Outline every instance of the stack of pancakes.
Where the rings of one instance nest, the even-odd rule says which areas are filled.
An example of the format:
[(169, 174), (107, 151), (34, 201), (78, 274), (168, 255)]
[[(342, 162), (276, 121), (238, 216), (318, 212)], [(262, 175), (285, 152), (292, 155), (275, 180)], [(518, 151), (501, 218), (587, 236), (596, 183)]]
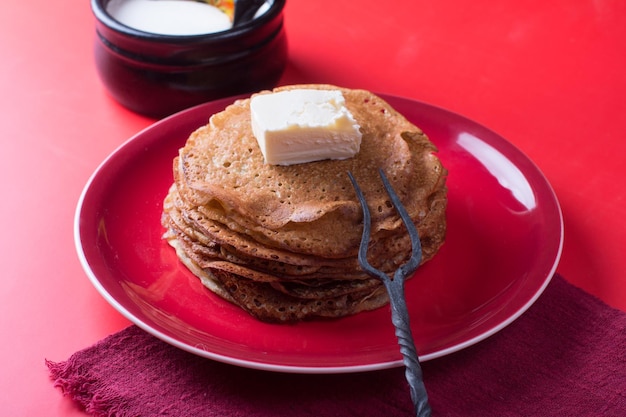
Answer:
[(446, 171), (433, 153), (437, 150), (420, 129), (409, 122), (382, 99), (367, 91), (345, 89), (327, 85), (283, 86), (273, 91), (298, 88), (337, 89), (342, 91), (348, 108), (360, 126), (362, 141), (359, 153), (355, 157), (343, 160), (327, 160), (287, 166), (266, 165), (251, 128), (249, 99), (239, 100), (211, 118), (209, 124), (194, 132), (174, 160), (174, 182), (165, 199), (162, 223), (167, 230), (164, 236), (176, 250), (179, 258), (212, 291), (263, 321), (290, 322), (312, 318), (339, 317), (377, 308), (388, 302), (388, 296), (380, 281), (365, 274), (358, 265), (357, 254), (362, 232), (362, 212), (347, 172), (352, 172), (363, 191), (372, 215), (372, 231), (368, 259), (373, 266), (391, 274), (410, 257), (411, 245), (405, 227), (389, 200), (377, 171), (382, 168), (420, 232), (424, 262), (433, 257), (445, 239), (445, 210), (447, 202), (445, 181)]

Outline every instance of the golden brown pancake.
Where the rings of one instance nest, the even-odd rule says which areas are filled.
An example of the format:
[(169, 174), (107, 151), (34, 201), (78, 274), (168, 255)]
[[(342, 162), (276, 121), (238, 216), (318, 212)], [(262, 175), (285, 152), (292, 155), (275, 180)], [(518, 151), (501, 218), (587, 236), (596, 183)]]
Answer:
[(376, 95), (364, 90), (350, 90), (327, 85), (301, 85), (277, 88), (273, 91), (299, 88), (338, 89), (342, 91), (348, 108), (360, 126), (362, 139), (360, 151), (355, 157), (343, 160), (328, 160), (285, 166), (266, 164), (251, 129), (249, 99), (239, 100), (210, 118), (210, 122), (193, 133), (173, 163), (174, 182), (164, 202), (163, 226), (167, 229), (165, 237), (176, 249), (178, 256), (211, 290), (265, 321), (288, 322), (318, 317), (338, 317), (379, 307), (389, 302), (383, 286), (361, 270), (356, 257), (362, 231), (362, 211), (346, 172), (351, 171), (365, 194), (372, 216), (372, 235), (368, 254), (371, 264), (390, 274), (410, 256), (411, 246), (403, 224), (383, 188), (377, 169), (383, 169), (419, 231), (425, 262), (435, 255), (445, 238), (446, 172), (435, 154), (436, 149), (423, 132)]

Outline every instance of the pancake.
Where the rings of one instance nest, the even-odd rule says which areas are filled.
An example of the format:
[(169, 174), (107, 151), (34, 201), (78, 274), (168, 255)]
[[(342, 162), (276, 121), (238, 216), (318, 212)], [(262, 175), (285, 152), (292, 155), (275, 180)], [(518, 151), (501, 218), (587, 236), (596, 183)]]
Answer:
[(380, 307), (389, 301), (380, 282), (364, 273), (357, 262), (357, 254), (362, 232), (362, 211), (346, 172), (351, 171), (365, 194), (372, 217), (372, 232), (368, 257), (374, 266), (390, 274), (410, 257), (411, 244), (403, 224), (389, 200), (377, 171), (382, 168), (419, 231), (425, 262), (432, 258), (444, 242), (446, 229), (445, 214), (447, 202), (446, 171), (436, 156), (436, 149), (423, 132), (376, 95), (364, 90), (352, 90), (326, 85), (297, 85), (277, 88), (273, 91), (301, 88), (338, 89), (343, 93), (347, 107), (359, 124), (362, 135), (361, 148), (356, 156), (342, 160), (327, 160), (284, 166), (266, 164), (251, 129), (249, 99), (239, 100), (211, 117), (209, 123), (193, 132), (173, 162), (174, 181), (164, 201), (163, 225), (166, 229), (165, 237), (176, 250), (180, 259), (214, 292), (264, 321), (289, 322), (314, 318), (340, 317)]

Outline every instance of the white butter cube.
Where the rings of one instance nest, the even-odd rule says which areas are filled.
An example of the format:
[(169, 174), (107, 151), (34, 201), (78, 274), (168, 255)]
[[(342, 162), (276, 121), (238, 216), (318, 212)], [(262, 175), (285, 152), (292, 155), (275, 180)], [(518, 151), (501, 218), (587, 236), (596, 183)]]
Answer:
[(275, 165), (289, 165), (329, 159), (345, 159), (355, 156), (359, 151), (362, 137), (359, 126), (350, 112), (345, 106), (345, 100), (340, 90), (331, 90), (297, 89), (253, 96), (250, 103), (252, 129), (266, 162)]

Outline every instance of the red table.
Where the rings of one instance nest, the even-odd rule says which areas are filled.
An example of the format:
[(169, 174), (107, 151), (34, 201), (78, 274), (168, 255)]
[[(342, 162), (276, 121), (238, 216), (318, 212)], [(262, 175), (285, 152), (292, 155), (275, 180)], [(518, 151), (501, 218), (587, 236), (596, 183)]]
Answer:
[[(626, 312), (625, 248), (626, 240), (626, 2), (579, 0), (552, 2), (535, 0), (507, 5), (489, 1), (405, 1), (393, 3), (398, 9), (373, 0), (355, 2), (289, 0), (285, 11), (291, 58), (281, 83), (320, 82), (407, 97), (443, 107), (470, 118), (501, 134), (533, 159), (552, 184), (560, 200), (565, 222), (565, 244), (558, 271), (572, 283)], [(2, 4), (0, 16), (0, 109), (2, 201), (2, 282), (0, 286), (0, 318), (2, 370), (0, 404), (3, 416), (56, 416), (83, 415), (51, 385), (43, 359), (60, 360), (130, 324), (103, 300), (87, 279), (76, 256), (73, 239), (73, 215), (80, 192), (91, 173), (106, 156), (128, 138), (154, 121), (122, 108), (109, 97), (97, 77), (92, 59), (93, 19), (88, 2), (30, 0)]]

